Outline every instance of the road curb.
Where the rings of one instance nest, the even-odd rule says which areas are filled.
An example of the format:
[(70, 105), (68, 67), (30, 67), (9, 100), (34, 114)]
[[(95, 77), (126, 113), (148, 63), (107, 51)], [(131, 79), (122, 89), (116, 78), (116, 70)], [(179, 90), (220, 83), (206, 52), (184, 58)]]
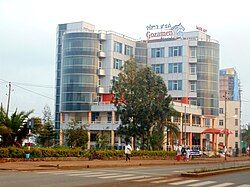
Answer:
[(195, 177), (193, 178), (198, 177), (196, 178), (200, 177), (203, 177), (215, 175), (227, 173), (232, 172), (242, 171), (246, 170), (250, 170), (250, 166), (244, 167), (246, 166), (242, 166), (242, 167), (233, 168), (223, 169), (210, 171), (200, 172), (202, 173), (189, 172), (181, 173), (181, 176), (186, 177)]

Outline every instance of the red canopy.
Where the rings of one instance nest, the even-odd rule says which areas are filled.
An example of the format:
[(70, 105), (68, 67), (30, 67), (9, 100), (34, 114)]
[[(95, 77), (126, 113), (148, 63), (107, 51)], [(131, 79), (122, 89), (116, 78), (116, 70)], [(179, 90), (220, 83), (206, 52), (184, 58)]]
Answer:
[(233, 134), (233, 132), (228, 129), (221, 129), (220, 132), (220, 134), (228, 134), (226, 135), (230, 134)]
[(209, 128), (205, 129), (202, 133), (203, 134), (221, 134), (221, 130), (213, 128)]

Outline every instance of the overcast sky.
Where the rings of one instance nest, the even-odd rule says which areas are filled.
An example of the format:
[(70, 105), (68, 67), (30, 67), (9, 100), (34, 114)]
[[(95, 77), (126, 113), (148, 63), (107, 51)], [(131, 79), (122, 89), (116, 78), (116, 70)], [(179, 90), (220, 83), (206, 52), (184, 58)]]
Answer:
[(140, 1), (132, 0), (90, 0), (92, 1), (74, 0), (0, 0), (0, 101), (6, 107), (8, 89), (5, 81), (13, 81), (11, 94), (10, 111), (14, 111), (16, 108), (27, 111), (31, 109), (35, 109), (35, 115), (41, 116), (43, 108), (47, 103), (54, 114), (55, 58), (56, 30), (57, 24), (62, 23), (81, 21), (85, 21), (96, 25), (96, 29), (111, 30), (139, 39), (145, 38), (146, 26), (150, 24), (167, 24), (165, 23), (177, 24), (181, 22), (187, 31), (195, 30), (196, 25), (200, 26), (206, 29), (211, 37), (219, 41), (220, 45), (220, 68), (234, 67), (239, 74), (241, 81), (243, 91), (242, 124), (250, 122), (250, 50), (250, 25), (249, 8), (250, 3), (246, 0), (239, 0), (235, 1), (227, 0), (211, 0), (207, 1), (197, 0), (177, 0), (179, 1), (159, 0), (155, 1), (149, 0)]

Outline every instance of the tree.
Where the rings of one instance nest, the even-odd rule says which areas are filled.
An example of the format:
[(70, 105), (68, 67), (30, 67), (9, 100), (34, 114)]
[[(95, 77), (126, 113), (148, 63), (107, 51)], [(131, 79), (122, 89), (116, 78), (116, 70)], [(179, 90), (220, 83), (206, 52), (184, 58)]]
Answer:
[[(131, 59), (125, 63), (124, 70), (119, 76), (118, 82), (115, 83), (113, 87), (114, 99), (113, 101), (117, 108), (117, 112), (120, 116), (122, 124), (119, 128), (118, 132), (123, 132), (127, 133), (126, 136), (131, 136), (135, 138), (137, 137), (141, 138), (142, 146), (143, 150), (145, 145), (149, 150), (150, 146), (150, 138), (152, 135), (153, 128), (157, 125), (161, 128), (162, 134), (165, 129), (164, 129), (171, 114), (176, 114), (177, 112), (171, 107), (171, 103), (172, 99), (167, 93), (167, 89), (165, 84), (162, 78), (154, 73), (149, 67), (145, 67), (140, 69), (136, 66), (135, 60)], [(179, 129), (175, 126), (177, 131)]]
[(27, 126), (27, 120), (29, 116), (33, 111), (26, 112), (22, 111), (21, 112), (17, 112), (17, 110), (9, 117), (4, 109), (1, 104), (0, 111), (0, 133), (2, 141), (0, 142), (1, 146), (13, 146), (11, 145), (21, 146), (23, 139), (25, 139), (27, 136), (29, 132)]
[(101, 131), (101, 133), (100, 131), (97, 135), (97, 142), (96, 142), (99, 149), (106, 149), (110, 143), (110, 133)]
[(65, 133), (65, 137), (68, 145), (71, 147), (79, 147), (86, 148), (86, 147), (88, 140), (88, 134), (85, 126), (79, 126), (75, 121), (71, 121), (68, 128)]
[(50, 109), (47, 105), (44, 107), (43, 114), (43, 124), (40, 129), (39, 131), (39, 135), (37, 140), (39, 144), (40, 144), (45, 147), (49, 147), (53, 145), (54, 145), (55, 132), (53, 124), (51, 114)]
[[(242, 140), (245, 141), (248, 146), (249, 150), (250, 150), (250, 126), (248, 126), (248, 129), (244, 129), (244, 130), (242, 134)], [(250, 157), (250, 151), (248, 153)]]

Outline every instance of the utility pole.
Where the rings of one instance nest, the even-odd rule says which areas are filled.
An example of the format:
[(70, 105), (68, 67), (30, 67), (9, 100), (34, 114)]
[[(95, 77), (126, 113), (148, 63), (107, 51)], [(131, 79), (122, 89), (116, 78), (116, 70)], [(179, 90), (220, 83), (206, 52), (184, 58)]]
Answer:
[(187, 122), (186, 117), (186, 105), (185, 108), (185, 112), (184, 121), (185, 125), (184, 134), (184, 144), (186, 149), (186, 142), (187, 144), (186, 139), (187, 139), (186, 134), (186, 120)]
[(225, 155), (225, 162), (227, 160), (226, 156), (227, 152), (227, 131), (226, 126), (227, 112), (227, 91), (225, 91), (225, 96), (224, 94), (225, 100), (225, 115), (224, 116), (225, 120), (224, 118), (225, 123), (225, 127), (224, 132), (225, 130), (224, 134), (225, 132), (225, 149), (224, 147)]
[(8, 86), (9, 86), (8, 96), (7, 105), (7, 111), (6, 114), (8, 118), (9, 107), (10, 103), (10, 101), (11, 87), (11, 82), (10, 81)]

